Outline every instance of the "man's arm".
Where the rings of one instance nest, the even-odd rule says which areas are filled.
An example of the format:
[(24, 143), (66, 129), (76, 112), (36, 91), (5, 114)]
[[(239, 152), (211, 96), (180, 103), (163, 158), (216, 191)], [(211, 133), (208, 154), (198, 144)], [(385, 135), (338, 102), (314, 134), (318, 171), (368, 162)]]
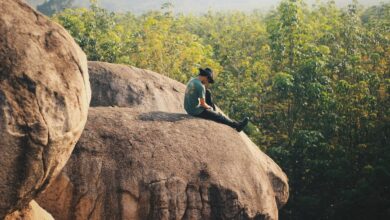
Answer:
[(201, 106), (206, 109), (214, 109), (206, 103), (204, 98), (200, 98), (200, 106)]
[(197, 90), (200, 103), (200, 106), (206, 109), (210, 109), (211, 108), (212, 110), (212, 107), (207, 104), (205, 100), (206, 93), (205, 86), (201, 85), (202, 84), (197, 84)]

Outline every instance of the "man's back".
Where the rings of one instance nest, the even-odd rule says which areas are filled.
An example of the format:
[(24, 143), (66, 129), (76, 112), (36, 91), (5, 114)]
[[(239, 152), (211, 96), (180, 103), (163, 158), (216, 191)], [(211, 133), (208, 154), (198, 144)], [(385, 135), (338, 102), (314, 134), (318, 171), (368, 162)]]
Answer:
[(197, 78), (193, 78), (188, 82), (187, 87), (185, 93), (184, 103), (184, 107), (187, 113), (191, 115), (199, 115), (204, 110), (199, 104), (199, 99), (201, 98), (205, 99), (205, 88), (201, 81)]

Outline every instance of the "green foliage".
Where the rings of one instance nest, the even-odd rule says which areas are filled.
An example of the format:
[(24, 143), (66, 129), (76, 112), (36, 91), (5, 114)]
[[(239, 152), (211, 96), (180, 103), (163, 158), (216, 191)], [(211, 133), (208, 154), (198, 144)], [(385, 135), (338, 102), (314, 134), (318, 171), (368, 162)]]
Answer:
[(292, 88), (294, 85), (294, 77), (291, 75), (286, 73), (280, 72), (276, 74), (275, 75), (273, 81), (273, 88), (276, 94), (280, 94), (281, 97), (283, 97), (287, 98), (290, 93)]
[(289, 203), (280, 211), (281, 219), (390, 219), (390, 213), (390, 85), (389, 70), (390, 44), (389, 40), (390, 4), (381, 4), (364, 10), (354, 2), (346, 9), (339, 9), (332, 0), (309, 8), (301, 0), (283, 0), (277, 9), (265, 15), (258, 13), (227, 12), (223, 13), (209, 12), (201, 16), (183, 15), (173, 15), (171, 4), (164, 4), (161, 11), (154, 11), (141, 15), (110, 13), (93, 3), (90, 9), (68, 9), (52, 17), (67, 29), (87, 54), (88, 59), (128, 64), (157, 71), (184, 83), (197, 73), (198, 67), (212, 67), (218, 74), (216, 83), (212, 88), (218, 105), (230, 116), (237, 119), (247, 115), (251, 117), (251, 122), (246, 131), (259, 146), (275, 159), (289, 177), (291, 190)]
[(63, 25), (71, 34), (82, 48), (87, 54), (89, 60), (96, 60), (117, 63), (127, 64), (156, 71), (182, 82), (186, 82), (195, 71), (202, 65), (213, 67), (216, 71), (220, 70), (220, 65), (212, 59), (212, 47), (204, 44), (201, 38), (196, 35), (186, 31), (185, 22), (184, 17), (174, 17), (169, 13), (151, 12), (136, 18), (132, 13), (122, 14), (115, 14), (100, 8), (97, 4), (92, 2), (90, 9), (68, 9), (61, 13), (54, 16), (54, 19)]

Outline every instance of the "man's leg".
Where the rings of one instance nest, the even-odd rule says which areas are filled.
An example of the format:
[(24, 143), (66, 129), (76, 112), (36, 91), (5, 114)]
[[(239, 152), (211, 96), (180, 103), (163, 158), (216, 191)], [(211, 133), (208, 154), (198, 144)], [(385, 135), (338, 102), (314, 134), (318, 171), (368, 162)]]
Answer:
[(212, 107), (215, 112), (216, 110), (216, 109), (215, 105), (212, 100), (211, 92), (208, 88), (206, 91), (205, 100), (208, 105)]
[(216, 122), (224, 124), (236, 129), (239, 125), (239, 123), (226, 117), (220, 113), (209, 109), (206, 109), (200, 114), (196, 116), (205, 119), (212, 120)]

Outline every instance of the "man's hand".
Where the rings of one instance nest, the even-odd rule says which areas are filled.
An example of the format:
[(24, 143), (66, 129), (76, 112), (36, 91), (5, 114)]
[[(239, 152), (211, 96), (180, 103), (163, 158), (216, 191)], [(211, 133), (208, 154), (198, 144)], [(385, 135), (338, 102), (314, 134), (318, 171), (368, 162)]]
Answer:
[(206, 99), (200, 98), (200, 106), (201, 106), (206, 109), (210, 109), (213, 110), (213, 108), (206, 103), (205, 100)]

